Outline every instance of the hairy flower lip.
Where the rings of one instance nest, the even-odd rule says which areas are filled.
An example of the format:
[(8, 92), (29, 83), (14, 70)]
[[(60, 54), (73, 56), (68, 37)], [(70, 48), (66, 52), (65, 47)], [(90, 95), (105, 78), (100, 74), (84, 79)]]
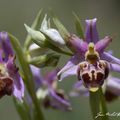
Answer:
[(99, 87), (103, 85), (103, 83), (104, 79), (105, 79), (107, 78), (109, 73), (108, 66), (106, 62), (107, 61), (101, 60), (97, 61), (96, 63), (92, 64), (90, 64), (90, 63), (86, 61), (82, 62), (78, 65), (77, 72), (78, 80), (80, 80), (84, 81), (84, 83), (85, 87), (89, 88), (90, 87)]
[(13, 89), (14, 91), (13, 86), (13, 79), (9, 77), (2, 77), (4, 78), (0, 78), (0, 98), (1, 98), (5, 95), (12, 95)]

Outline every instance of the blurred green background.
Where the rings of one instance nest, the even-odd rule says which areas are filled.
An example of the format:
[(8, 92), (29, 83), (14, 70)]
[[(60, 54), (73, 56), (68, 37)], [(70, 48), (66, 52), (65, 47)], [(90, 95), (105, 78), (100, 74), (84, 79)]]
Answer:
[[(98, 20), (97, 25), (99, 32), (100, 37), (102, 38), (106, 35), (110, 35), (114, 37), (113, 43), (109, 46), (114, 50), (114, 55), (120, 57), (120, 4), (120, 0), (67, 0), (0, 0), (0, 31), (8, 31), (13, 34), (21, 40), (22, 44), (26, 34), (26, 32), (23, 24), (26, 23), (30, 26), (38, 11), (42, 8), (43, 8), (45, 12), (47, 12), (51, 9), (60, 19), (67, 28), (72, 32), (74, 32), (74, 19), (72, 13), (73, 11), (77, 13), (79, 15), (83, 25), (85, 25), (84, 20), (90, 18), (94, 18), (95, 16)], [(71, 102), (73, 106), (73, 112), (64, 112), (49, 110), (44, 110), (44, 114), (46, 118), (46, 120), (90, 120), (91, 118), (91, 113), (89, 107), (89, 99), (84, 97), (80, 97), (78, 98), (73, 98), (72, 97)], [(13, 102), (11, 97), (5, 97), (0, 100), (0, 120), (19, 120), (19, 116), (15, 110)], [(65, 87), (67, 92), (71, 89), (72, 84), (75, 82), (74, 77), (69, 77), (71, 78), (66, 78), (66, 80), (58, 84), (62, 87)], [(120, 103), (119, 98), (118, 100), (110, 104), (108, 104), (109, 111), (112, 112), (120, 112)], [(120, 117), (111, 117), (111, 120), (120, 120)]]

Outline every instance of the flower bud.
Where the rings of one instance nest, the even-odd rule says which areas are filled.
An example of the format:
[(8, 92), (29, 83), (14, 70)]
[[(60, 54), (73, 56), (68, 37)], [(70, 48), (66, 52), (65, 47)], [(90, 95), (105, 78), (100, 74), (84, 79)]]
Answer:
[(60, 56), (58, 55), (53, 54), (51, 53), (52, 54), (42, 55), (38, 57), (35, 57), (29, 60), (29, 63), (36, 66), (36, 67), (40, 67), (51, 66), (56, 66), (59, 60)]
[(49, 22), (51, 21), (47, 20), (47, 15), (45, 15), (45, 16), (41, 25), (41, 26), (40, 30), (51, 39), (48, 41), (50, 42), (57, 46), (59, 45), (60, 46), (64, 46), (65, 44), (65, 42), (57, 30), (53, 28), (50, 28), (50, 23)]
[(36, 42), (40, 44), (38, 45), (44, 46), (46, 39), (44, 35), (39, 31), (34, 30), (25, 24), (25, 27), (29, 35), (33, 38), (35, 43), (36, 43)]

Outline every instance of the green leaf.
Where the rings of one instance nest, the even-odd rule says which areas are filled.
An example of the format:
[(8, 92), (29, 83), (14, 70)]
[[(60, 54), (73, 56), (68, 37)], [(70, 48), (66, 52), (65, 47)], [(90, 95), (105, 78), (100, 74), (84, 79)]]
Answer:
[(79, 17), (74, 13), (73, 14), (75, 18), (75, 25), (77, 33), (80, 37), (81, 38), (84, 40), (84, 35), (81, 24)]
[[(40, 10), (37, 15), (31, 26), (32, 29), (36, 29), (37, 30), (40, 26), (41, 18), (42, 14), (42, 10)], [(27, 50), (32, 42), (32, 39), (29, 35), (29, 33), (26, 37), (24, 45), (24, 48)]]
[(70, 34), (61, 22), (55, 17), (54, 16), (53, 21), (61, 35), (63, 37), (65, 41), (67, 41), (69, 36), (70, 36)]

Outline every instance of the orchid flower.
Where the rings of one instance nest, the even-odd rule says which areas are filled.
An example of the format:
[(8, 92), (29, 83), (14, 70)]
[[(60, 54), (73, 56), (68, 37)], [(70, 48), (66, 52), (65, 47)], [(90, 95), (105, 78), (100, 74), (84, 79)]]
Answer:
[(0, 98), (4, 96), (5, 95), (12, 95), (16, 97), (17, 99), (22, 100), (22, 99), (24, 95), (24, 86), (22, 78), (21, 78), (15, 63), (15, 55), (13, 51), (12, 47), (10, 43), (10, 40), (7, 33), (5, 32), (0, 32)]
[(74, 54), (63, 68), (57, 73), (59, 80), (63, 80), (64, 78), (68, 76), (75, 75), (78, 77), (78, 80), (82, 80), (82, 82), (86, 88), (93, 92), (97, 91), (103, 84), (105, 79), (108, 77), (110, 71), (120, 72), (120, 59), (117, 58), (107, 52), (105, 52), (105, 48), (108, 47), (109, 44), (112, 40), (112, 38), (108, 36), (100, 40), (97, 32), (96, 23), (97, 19), (95, 18), (91, 20), (86, 20), (86, 30), (84, 39), (82, 39), (73, 34), (72, 34), (69, 36), (66, 44), (71, 50)]
[(66, 95), (64, 95), (64, 91), (59, 89), (57, 89), (57, 75), (58, 69), (53, 71), (49, 73), (44, 77), (42, 77), (40, 73), (40, 69), (36, 67), (31, 65), (31, 68), (35, 82), (36, 86), (36, 91), (38, 92), (36, 92), (38, 99), (40, 99), (42, 102), (45, 108), (46, 108), (50, 107), (62, 110), (70, 110), (71, 108), (71, 107)]

